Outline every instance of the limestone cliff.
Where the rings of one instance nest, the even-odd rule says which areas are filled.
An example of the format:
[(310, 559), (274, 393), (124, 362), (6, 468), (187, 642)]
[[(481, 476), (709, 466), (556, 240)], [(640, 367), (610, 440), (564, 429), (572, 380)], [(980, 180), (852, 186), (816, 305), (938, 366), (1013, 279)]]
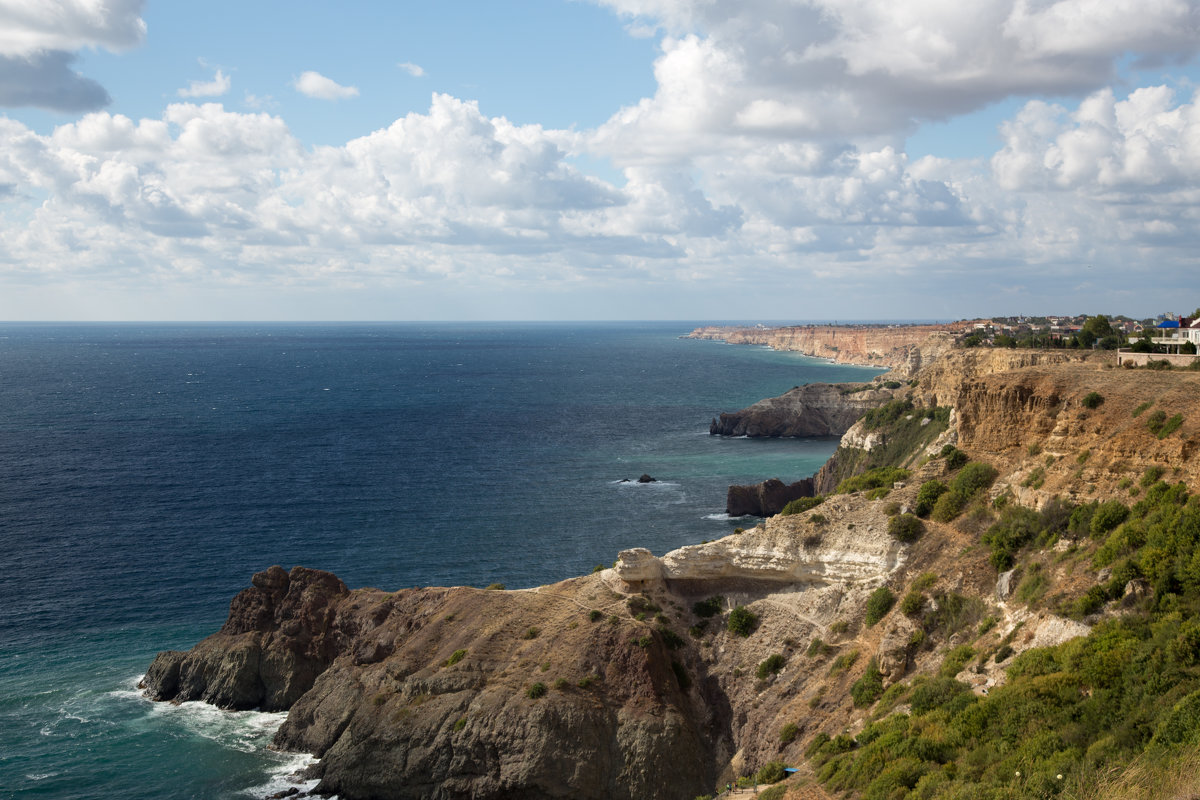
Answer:
[[(1110, 577), (1092, 567), (1090, 537), (1030, 543), (1016, 572), (998, 576), (980, 536), (1006, 503), (1044, 509), (1052, 498), (1136, 500), (1146, 470), (1200, 487), (1200, 373), (1116, 369), (1104, 356), (958, 350), (923, 371), (911, 391), (914, 402), (953, 410), (947, 427), (909, 465), (912, 475), (871, 494), (834, 495), (806, 513), (769, 519), (751, 530), (658, 556), (637, 548), (621, 553), (615, 568), (526, 591), (487, 591), (463, 587), (350, 591), (334, 576), (314, 570), (270, 568), (234, 600), (227, 625), (189, 652), (162, 652), (145, 676), (148, 694), (163, 700), (203, 699), (225, 707), (290, 708), (275, 744), (318, 755), (319, 790), (344, 798), (692, 798), (770, 761), (781, 760), (805, 769), (805, 750), (818, 734), (852, 736), (884, 709), (856, 706), (850, 688), (874, 669), (883, 687), (943, 671), (951, 648), (975, 654), (956, 676), (981, 696), (1005, 681), (1012, 654), (1087, 634), (1095, 622), (1116, 618), (1155, 589), (1138, 581), (1075, 621), (1059, 614)], [(893, 517), (914, 505), (921, 484), (953, 481), (952, 466), (935, 455), (945, 441), (998, 468), (998, 478), (971, 510), (949, 524), (927, 520), (917, 540), (903, 544), (888, 533)], [(857, 426), (842, 437), (846, 451), (873, 452), (888, 448), (887, 434)], [(881, 585), (918, 606), (899, 603), (874, 624), (865, 618), (868, 599)], [(745, 636), (730, 631), (731, 611), (741, 605), (755, 620)], [(1181, 421), (1161, 438), (1146, 423), (1157, 410)], [(1040, 595), (1016, 591), (1024, 572), (1040, 576)], [(919, 427), (925, 416), (916, 410), (896, 423)]]
[(728, 327), (712, 326), (698, 328), (689, 334), (690, 338), (718, 340), (734, 344), (751, 344), (767, 346), (777, 350), (792, 351), (847, 364), (884, 367), (894, 370), (901, 377), (911, 376), (952, 348), (954, 335), (965, 330), (969, 323), (954, 323), (945, 325), (814, 325), (769, 328), (761, 327)]

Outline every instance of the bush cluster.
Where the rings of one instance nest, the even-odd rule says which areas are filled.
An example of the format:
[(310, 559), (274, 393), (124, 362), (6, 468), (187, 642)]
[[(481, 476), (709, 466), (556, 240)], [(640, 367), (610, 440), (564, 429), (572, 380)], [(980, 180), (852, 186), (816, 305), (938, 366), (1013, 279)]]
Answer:
[(866, 610), (865, 623), (868, 627), (873, 626), (889, 612), (895, 603), (896, 598), (892, 591), (885, 586), (881, 586), (872, 592), (868, 599)]
[[(808, 752), (827, 791), (871, 798), (1054, 797), (1067, 785), (1085, 784), (1148, 749), (1200, 744), (1200, 501), (1190, 497), (1186, 486), (1155, 481), (1132, 508), (1097, 502), (1076, 506), (1055, 500), (1040, 513), (1009, 506), (990, 532), (993, 552), (1013, 554), (1024, 544), (1071, 532), (1090, 536), (1094, 523), (1102, 542), (1092, 561), (1093, 568), (1112, 566), (1111, 579), (1093, 587), (1072, 606), (1073, 614), (1089, 613), (1123, 593), (1126, 582), (1140, 577), (1154, 588), (1144, 603), (1117, 617), (1098, 622), (1090, 635), (1051, 648), (1029, 649), (1015, 656), (1009, 642), (987, 657), (1007, 666), (1008, 682), (979, 697), (952, 677), (978, 655), (967, 646), (956, 648), (946, 655), (938, 677), (918, 677), (899, 689), (888, 689), (889, 702), (908, 702), (911, 713), (891, 715), (869, 724), (856, 737), (819, 735)], [(923, 614), (923, 627), (935, 616), (948, 626), (970, 618), (969, 600), (947, 596)], [(1029, 564), (1017, 592), (1036, 595), (1045, 569)]]
[(764, 680), (770, 676), (776, 674), (781, 671), (786, 664), (786, 658), (780, 654), (772, 654), (757, 665), (756, 675), (760, 680)]
[(902, 514), (889, 518), (888, 531), (891, 536), (902, 543), (913, 543), (924, 533), (924, 525), (920, 519), (912, 514)]
[(792, 515), (802, 513), (811, 509), (821, 504), (825, 500), (824, 496), (819, 495), (814, 497), (804, 497), (793, 500), (786, 504), (780, 512), (781, 515)]
[(839, 494), (873, 490), (881, 488), (890, 489), (896, 482), (906, 480), (910, 474), (908, 470), (892, 467), (879, 467), (867, 471), (859, 475), (841, 481), (835, 491)]
[(727, 624), (728, 630), (736, 635), (743, 637), (749, 637), (758, 625), (758, 617), (743, 606), (737, 606), (730, 613)]

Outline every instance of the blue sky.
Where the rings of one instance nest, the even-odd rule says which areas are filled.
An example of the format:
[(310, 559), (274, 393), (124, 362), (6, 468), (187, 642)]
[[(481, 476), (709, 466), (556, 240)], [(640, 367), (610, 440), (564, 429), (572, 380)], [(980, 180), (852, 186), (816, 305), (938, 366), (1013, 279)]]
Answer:
[(1199, 305), (1200, 108), (1195, 105), (1200, 8), (1185, 0), (984, 0), (962, 7), (926, 0), (533, 0), (521, 3), (245, 2), (169, 3), (152, 0), (0, 0), (0, 319), (755, 319), (951, 318), (1012, 313), (1154, 313)]

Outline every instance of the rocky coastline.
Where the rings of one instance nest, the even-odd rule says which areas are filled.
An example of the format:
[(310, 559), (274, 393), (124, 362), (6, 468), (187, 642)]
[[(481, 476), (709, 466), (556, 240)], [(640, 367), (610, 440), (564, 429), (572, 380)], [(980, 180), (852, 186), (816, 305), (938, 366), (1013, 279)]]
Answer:
[[(190, 650), (161, 652), (145, 674), (144, 691), (158, 701), (202, 700), (222, 707), (288, 710), (274, 746), (315, 754), (316, 794), (358, 798), (694, 798), (772, 761), (808, 769), (804, 752), (817, 737), (860, 732), (867, 718), (850, 689), (869, 675), (884, 689), (915, 675), (945, 675), (946, 654), (954, 648), (1014, 654), (1088, 634), (1096, 618), (1072, 621), (1013, 599), (1020, 573), (998, 577), (970, 522), (924, 522), (923, 536), (904, 542), (889, 533), (895, 515), (914, 506), (922, 483), (952, 480), (954, 467), (938, 456), (948, 444), (994, 466), (998, 476), (984, 498), (1039, 509), (1056, 498), (1114, 497), (1142, 470), (1175, 463), (1177, 480), (1200, 481), (1194, 430), (1156, 439), (1135, 412), (1148, 394), (1190, 419), (1200, 415), (1196, 376), (1122, 371), (1091, 355), (955, 351), (926, 366), (903, 388), (836, 394), (840, 402), (903, 400), (951, 409), (949, 426), (901, 461), (912, 475), (872, 491), (830, 495), (830, 464), (808, 482), (747, 490), (763, 510), (765, 495), (793, 490), (828, 495), (818, 507), (800, 514), (769, 517), (751, 529), (658, 556), (637, 548), (621, 552), (613, 567), (551, 585), (515, 591), (428, 587), (390, 592), (349, 588), (330, 573), (299, 567), (265, 569), (233, 600), (226, 625)], [(969, 602), (975, 614), (962, 629), (921, 629), (919, 615), (886, 610), (879, 622), (863, 622), (871, 598), (884, 586), (896, 597), (916, 594), (943, 602)], [(1051, 561), (1046, 573), (1061, 607), (1085, 595), (1098, 580), (1087, 558)], [(850, 422), (838, 453), (851, 456), (886, 446), (888, 434)], [(981, 697), (1008, 679), (998, 660), (953, 676)], [(1105, 396), (1098, 409), (1082, 404), (1089, 391)], [(733, 624), (740, 607), (750, 622)]]

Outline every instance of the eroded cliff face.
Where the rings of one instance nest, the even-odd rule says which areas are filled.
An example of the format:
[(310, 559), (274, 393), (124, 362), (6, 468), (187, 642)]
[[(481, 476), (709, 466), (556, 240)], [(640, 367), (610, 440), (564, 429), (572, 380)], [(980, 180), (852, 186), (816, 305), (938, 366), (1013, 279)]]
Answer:
[[(979, 538), (992, 500), (1003, 495), (1035, 509), (1055, 494), (1085, 500), (1119, 497), (1132, 504), (1142, 470), (1156, 466), (1167, 479), (1200, 487), (1200, 373), (1121, 370), (1100, 357), (1016, 352), (960, 352), (919, 377), (915, 398), (954, 408), (946, 438), (1001, 472), (980, 510), (947, 525), (927, 520), (922, 537), (905, 545), (888, 535), (890, 516), (911, 506), (923, 481), (952, 479), (943, 458), (915, 459), (911, 476), (874, 501), (862, 494), (836, 495), (807, 513), (769, 519), (751, 530), (658, 556), (638, 549), (622, 552), (616, 568), (529, 591), (485, 591), (472, 588), (350, 591), (333, 576), (304, 568), (267, 570), (234, 600), (226, 626), (188, 652), (160, 653), (145, 678), (149, 693), (158, 699), (204, 699), (226, 707), (291, 708), (276, 745), (317, 754), (320, 789), (345, 798), (692, 798), (774, 759), (803, 767), (805, 746), (818, 734), (856, 733), (871, 712), (854, 707), (849, 688), (874, 663), (885, 685), (922, 673), (936, 675), (949, 648), (965, 644), (984, 654), (1009, 646), (1016, 652), (1087, 634), (1094, 620), (1068, 621), (1013, 599), (1014, 575), (998, 577)], [(864, 620), (867, 597), (880, 585), (903, 597), (917, 585), (933, 604), (967, 597), (977, 613), (960, 626), (926, 631), (897, 607), (871, 627)], [(1099, 580), (1087, 557), (1066, 558), (1049, 551), (1038, 556), (1057, 597), (1076, 598)], [(1005, 679), (1005, 665), (992, 663), (957, 676), (981, 693)], [(743, 605), (758, 619), (749, 637), (728, 630), (728, 614)], [(1147, 414), (1182, 415), (1180, 427), (1161, 439), (1147, 428)], [(842, 445), (866, 450), (879, 445), (868, 431), (851, 428)], [(719, 596), (717, 617), (697, 616), (696, 601)], [(780, 657), (782, 669), (757, 673), (770, 656)], [(1090, 409), (1082, 399), (1094, 391), (1102, 400)]]
[(815, 383), (793, 388), (781, 396), (761, 400), (740, 411), (722, 413), (710, 424), (710, 434), (729, 436), (772, 437), (817, 437), (840, 436), (868, 410), (876, 407), (893, 398), (893, 391), (879, 386), (860, 391), (863, 387), (858, 384), (833, 384)]
[(862, 325), (842, 326), (820, 325), (772, 328), (711, 326), (698, 328), (689, 334), (690, 338), (724, 341), (733, 344), (751, 344), (768, 346), (778, 350), (797, 352), (846, 364), (884, 367), (894, 370), (900, 376), (910, 376), (952, 348), (954, 335), (962, 330), (967, 322), (947, 325)]

